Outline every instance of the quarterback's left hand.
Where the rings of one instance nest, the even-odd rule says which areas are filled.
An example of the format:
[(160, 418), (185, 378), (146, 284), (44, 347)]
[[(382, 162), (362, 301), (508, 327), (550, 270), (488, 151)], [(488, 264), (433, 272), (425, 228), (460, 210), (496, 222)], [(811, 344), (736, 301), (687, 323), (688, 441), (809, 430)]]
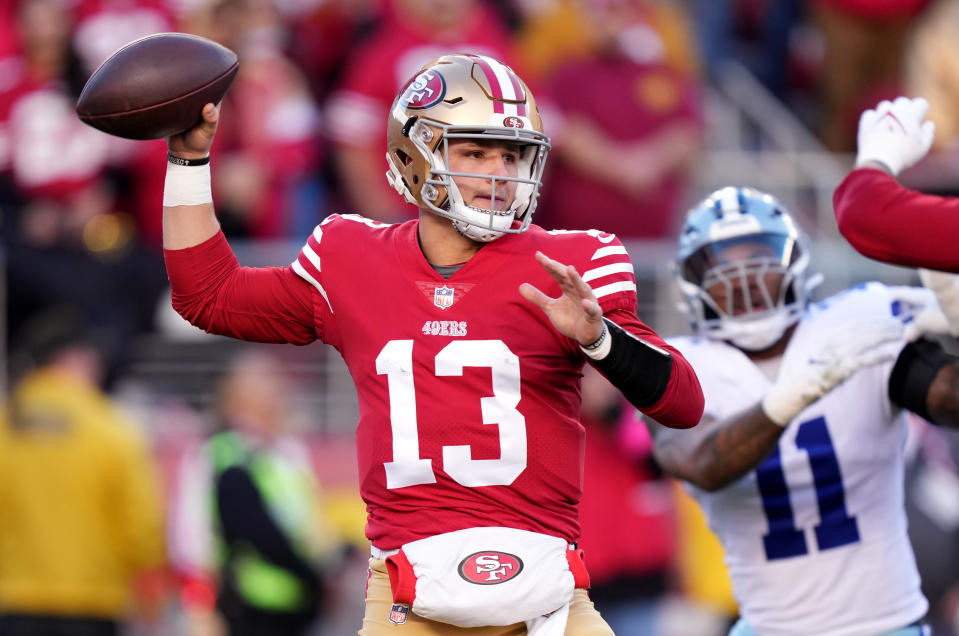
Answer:
[(561, 287), (562, 294), (556, 298), (551, 298), (529, 283), (523, 283), (519, 288), (520, 293), (524, 298), (544, 311), (558, 331), (584, 345), (594, 343), (603, 332), (604, 327), (602, 310), (591, 288), (583, 280), (574, 267), (555, 261), (537, 250), (535, 258)]

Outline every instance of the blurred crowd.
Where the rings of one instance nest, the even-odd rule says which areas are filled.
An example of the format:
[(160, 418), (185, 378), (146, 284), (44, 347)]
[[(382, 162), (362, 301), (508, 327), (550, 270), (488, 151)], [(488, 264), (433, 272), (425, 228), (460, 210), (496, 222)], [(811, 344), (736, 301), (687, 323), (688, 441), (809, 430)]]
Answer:
[[(130, 141), (105, 135), (79, 122), (73, 108), (87, 78), (113, 51), (135, 39), (155, 32), (180, 31), (210, 38), (238, 52), (241, 69), (222, 106), (231, 112), (216, 136), (213, 186), (218, 216), (228, 237), (254, 242), (300, 240), (328, 214), (347, 211), (386, 221), (407, 221), (417, 213), (386, 184), (386, 112), (394, 96), (422, 64), (445, 52), (487, 53), (513, 66), (536, 94), (553, 147), (535, 222), (549, 229), (603, 229), (629, 239), (673, 239), (693, 193), (695, 167), (705, 145), (707, 93), (733, 63), (744, 66), (834, 153), (854, 152), (857, 117), (864, 108), (901, 93), (929, 98), (938, 151), (930, 161), (949, 163), (959, 139), (959, 0), (266, 0), (0, 0), (0, 254), (6, 274), (6, 348), (10, 400), (42, 406), (48, 395), (81, 395), (58, 408), (62, 418), (92, 408), (111, 409), (109, 391), (130, 361), (132, 341), (159, 330), (156, 307), (169, 301), (160, 245), (160, 213), (165, 162), (165, 141)], [(236, 633), (252, 624), (244, 573), (263, 565), (249, 562), (242, 544), (280, 552), (292, 590), (286, 599), (265, 599), (255, 616), (281, 614), (300, 625), (325, 615), (315, 634), (355, 633), (358, 609), (338, 602), (343, 586), (361, 587), (367, 547), (362, 536), (363, 508), (348, 476), (343, 495), (330, 467), (348, 451), (302, 428), (292, 438), (284, 430), (282, 363), (259, 353), (238, 358), (225, 370), (210, 413), (194, 413), (197, 435), (171, 449), (149, 441), (157, 435), (124, 422), (116, 446), (116, 488), (137, 512), (124, 537), (108, 539), (123, 559), (110, 584), (122, 589), (99, 606), (105, 616), (125, 617), (129, 589), (139, 601), (138, 628), (142, 633)], [(594, 598), (603, 615), (624, 634), (720, 633), (736, 615), (716, 543), (683, 493), (652, 463), (646, 429), (599, 379), (587, 376), (583, 417), (589, 433), (583, 543), (593, 572)], [(919, 496), (915, 515), (927, 546), (939, 540), (952, 559), (929, 558), (923, 569), (956, 563), (958, 514), (925, 513)], [(913, 457), (931, 455), (936, 479), (957, 478), (955, 456), (917, 427)], [(952, 571), (922, 576), (943, 615), (959, 614), (959, 590)], [(21, 584), (0, 573), (0, 601), (30, 614), (45, 609)], [(16, 473), (31, 466), (53, 478), (70, 460), (25, 455), (0, 467)], [(267, 530), (247, 518), (229, 527), (231, 504), (258, 496)], [(15, 507), (0, 471), (0, 539)], [(58, 504), (61, 515), (80, 525), (90, 514)], [(278, 479), (303, 496), (283, 498), (271, 487)], [(55, 426), (44, 417), (26, 417), (21, 426)], [(635, 546), (632, 555), (603, 548)]]

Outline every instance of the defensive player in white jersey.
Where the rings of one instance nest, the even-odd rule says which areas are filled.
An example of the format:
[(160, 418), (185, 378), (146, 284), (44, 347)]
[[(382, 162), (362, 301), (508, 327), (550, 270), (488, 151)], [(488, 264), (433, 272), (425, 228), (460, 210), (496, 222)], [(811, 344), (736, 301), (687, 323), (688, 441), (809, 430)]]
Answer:
[(959, 362), (930, 340), (908, 341), (917, 325), (947, 327), (930, 291), (866, 283), (814, 304), (807, 303), (812, 283), (807, 245), (791, 214), (773, 197), (751, 189), (730, 187), (715, 192), (690, 211), (681, 232), (677, 261), (679, 283), (696, 335), (670, 340), (696, 368), (707, 400), (701, 425), (691, 431), (670, 431), (652, 424), (656, 458), (665, 471), (688, 482), (722, 544), (741, 615), (731, 635), (862, 636), (920, 634), (927, 607), (908, 538), (903, 501), (905, 409), (943, 425), (959, 425)]
[(702, 413), (702, 392), (690, 364), (636, 317), (636, 289), (629, 255), (615, 236), (601, 232), (547, 232), (531, 223), (549, 145), (532, 94), (511, 70), (496, 60), (476, 55), (448, 55), (427, 64), (397, 97), (389, 115), (388, 178), (400, 194), (420, 207), (419, 219), (391, 226), (353, 215), (331, 216), (316, 228), (290, 267), (240, 268), (216, 221), (210, 194), (208, 154), (220, 112), (208, 104), (202, 125), (168, 140), (170, 155), (164, 198), (165, 254), (176, 310), (203, 329), (244, 339), (303, 344), (320, 338), (342, 353), (356, 385), (360, 410), (357, 438), (361, 492), (368, 509), (367, 535), (374, 546), (361, 635), (425, 634), (606, 636), (612, 632), (587, 599), (588, 576), (576, 548), (584, 431), (579, 421), (581, 371), (585, 362), (595, 365), (642, 411), (668, 427), (695, 426)]

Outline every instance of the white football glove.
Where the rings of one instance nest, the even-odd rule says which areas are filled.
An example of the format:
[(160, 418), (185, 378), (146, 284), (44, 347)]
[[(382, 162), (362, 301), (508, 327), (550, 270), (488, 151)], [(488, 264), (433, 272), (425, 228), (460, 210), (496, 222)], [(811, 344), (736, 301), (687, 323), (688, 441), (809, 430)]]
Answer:
[(948, 321), (948, 332), (955, 336), (959, 336), (959, 275), (944, 272), (925, 269), (919, 269), (919, 276), (924, 286), (934, 292), (940, 308)]
[(902, 341), (903, 325), (899, 318), (889, 315), (865, 317), (861, 319), (837, 325), (824, 337), (818, 340), (818, 350), (809, 351), (796, 346), (788, 348), (781, 365), (778, 377), (762, 401), (762, 409), (771, 420), (781, 426), (785, 426), (805, 408), (823, 396), (859, 369), (894, 359), (898, 352), (898, 343)]
[(875, 109), (869, 109), (863, 112), (859, 121), (856, 165), (860, 166), (869, 161), (877, 161), (887, 166), (893, 175), (897, 175), (902, 170), (915, 164), (930, 150), (934, 136), (934, 123), (930, 121), (922, 122), (930, 106), (923, 97), (912, 99), (900, 97), (891, 102), (885, 100), (879, 103)]

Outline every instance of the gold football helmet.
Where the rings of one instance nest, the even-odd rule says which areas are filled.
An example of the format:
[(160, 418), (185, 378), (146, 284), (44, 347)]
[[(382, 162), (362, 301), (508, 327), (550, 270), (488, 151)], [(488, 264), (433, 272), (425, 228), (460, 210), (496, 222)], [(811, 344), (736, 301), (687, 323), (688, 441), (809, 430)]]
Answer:
[[(473, 240), (489, 242), (508, 232), (517, 233), (527, 230), (538, 198), (545, 161), (550, 147), (534, 98), (526, 85), (510, 68), (490, 57), (466, 54), (443, 56), (425, 65), (393, 102), (388, 122), (387, 180), (409, 202), (450, 219), (458, 231)], [(518, 175), (514, 177), (451, 172), (448, 143), (452, 139), (479, 139), (515, 142), (520, 148)], [(495, 200), (496, 185), (509, 181), (518, 182), (514, 199), (509, 210), (488, 210), (466, 204), (453, 180), (453, 176), (490, 179)]]

